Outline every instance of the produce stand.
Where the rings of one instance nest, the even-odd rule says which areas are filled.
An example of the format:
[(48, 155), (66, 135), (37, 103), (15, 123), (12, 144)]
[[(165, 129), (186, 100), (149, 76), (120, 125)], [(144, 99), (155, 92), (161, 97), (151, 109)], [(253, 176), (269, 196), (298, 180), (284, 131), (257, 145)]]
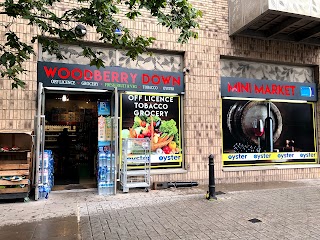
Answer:
[(32, 138), (30, 134), (22, 133), (0, 133), (0, 199), (13, 199), (22, 198), (26, 201), (30, 200), (29, 199), (29, 195), (31, 182), (30, 180), (32, 176), (31, 171), (32, 167), (31, 160), (31, 154)]
[[(150, 170), (151, 166), (150, 162), (151, 146), (149, 138), (145, 138), (135, 139), (130, 138), (126, 139), (123, 139), (122, 143), (123, 149), (122, 155), (121, 174), (120, 176), (121, 184), (124, 193), (128, 193), (130, 188), (145, 188), (146, 191), (149, 191), (150, 185)], [(130, 158), (131, 153), (139, 154), (139, 158)]]

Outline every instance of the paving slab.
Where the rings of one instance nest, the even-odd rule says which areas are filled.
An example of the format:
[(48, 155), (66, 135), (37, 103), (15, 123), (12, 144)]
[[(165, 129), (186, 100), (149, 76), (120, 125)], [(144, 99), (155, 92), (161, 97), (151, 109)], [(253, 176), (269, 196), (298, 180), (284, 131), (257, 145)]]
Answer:
[(205, 199), (206, 187), (159, 190), (154, 190), (147, 193), (142, 190), (138, 189), (127, 194), (120, 193), (114, 196), (98, 196), (95, 190), (77, 191), (57, 191), (51, 193), (49, 199), (25, 203), (17, 201), (8, 201), (0, 203), (0, 239), (14, 240), (24, 239), (28, 240), (51, 239), (103, 240), (108, 239), (219, 239), (319, 239), (320, 229), (320, 180), (302, 180), (299, 181), (226, 185), (220, 185), (216, 190), (221, 192), (217, 196), (217, 200), (209, 201)]

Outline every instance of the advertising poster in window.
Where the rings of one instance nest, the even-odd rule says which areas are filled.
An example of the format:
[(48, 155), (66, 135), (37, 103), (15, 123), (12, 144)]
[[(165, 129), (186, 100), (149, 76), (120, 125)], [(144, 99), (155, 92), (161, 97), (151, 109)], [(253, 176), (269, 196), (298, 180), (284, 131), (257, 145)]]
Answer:
[(223, 162), (224, 166), (242, 166), (255, 165), (316, 163), (318, 158), (316, 146), (314, 111), (314, 104), (310, 103), (275, 101), (242, 100), (232, 99), (222, 99), (222, 118), (223, 140)]
[[(149, 138), (151, 142), (151, 160), (152, 167), (159, 167), (163, 166), (168, 167), (180, 167), (182, 162), (182, 157), (180, 121), (180, 96), (164, 95), (158, 95), (134, 93), (132, 94), (123, 93), (121, 96), (121, 100), (120, 104), (121, 112), (120, 139), (129, 138)], [(133, 152), (127, 156), (133, 160), (141, 158), (142, 156)], [(122, 145), (120, 151), (122, 153)]]

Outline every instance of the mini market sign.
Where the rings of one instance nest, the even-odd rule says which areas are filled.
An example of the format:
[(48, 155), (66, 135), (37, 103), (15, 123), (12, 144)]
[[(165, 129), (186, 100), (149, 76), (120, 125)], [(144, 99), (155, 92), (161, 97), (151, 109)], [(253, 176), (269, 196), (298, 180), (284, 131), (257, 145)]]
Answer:
[(86, 65), (70, 64), (47, 62), (38, 62), (38, 81), (43, 83), (44, 87), (60, 87), (81, 88), (98, 89), (113, 90), (116, 86), (118, 90), (131, 91), (152, 92), (173, 93), (179, 93), (184, 92), (184, 81), (183, 74), (179, 72), (169, 72), (131, 69), (119, 67), (107, 67), (98, 69), (95, 67)]
[(312, 83), (285, 82), (283, 81), (266, 80), (248, 79), (242, 78), (222, 77), (221, 80), (221, 97), (226, 97), (257, 98), (274, 99), (299, 100), (304, 100), (310, 102), (317, 102), (317, 89), (316, 84)]

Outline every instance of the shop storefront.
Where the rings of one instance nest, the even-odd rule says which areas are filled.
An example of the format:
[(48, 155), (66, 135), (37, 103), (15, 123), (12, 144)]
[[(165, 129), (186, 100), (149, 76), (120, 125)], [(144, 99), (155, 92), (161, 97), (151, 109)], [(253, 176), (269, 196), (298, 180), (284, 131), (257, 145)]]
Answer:
[[(122, 139), (129, 138), (150, 138), (152, 154), (150, 158), (151, 168), (162, 169), (183, 168), (182, 121), (182, 94), (184, 90), (184, 75), (180, 72), (153, 71), (115, 67), (96, 68), (86, 65), (39, 61), (37, 66), (38, 84), (38, 108), (36, 129), (37, 137), (37, 156), (36, 165), (42, 164), (41, 158), (43, 150), (51, 150), (55, 163), (55, 183), (65, 185), (76, 184), (89, 183), (93, 186), (100, 186), (101, 178), (108, 189), (107, 194), (115, 193), (121, 167), (121, 153), (123, 152)], [(67, 145), (59, 143), (59, 138), (67, 128), (69, 139)], [(133, 152), (128, 156), (132, 159), (138, 159), (142, 157)], [(43, 174), (40, 168), (39, 177)], [(103, 157), (103, 163), (103, 167), (100, 162)]]
[(315, 104), (317, 100), (317, 89), (315, 83), (306, 83), (264, 80), (229, 77), (221, 77), (222, 112), (223, 146), (222, 162), (224, 167), (256, 166), (273, 165), (285, 165), (314, 164), (318, 163)]

